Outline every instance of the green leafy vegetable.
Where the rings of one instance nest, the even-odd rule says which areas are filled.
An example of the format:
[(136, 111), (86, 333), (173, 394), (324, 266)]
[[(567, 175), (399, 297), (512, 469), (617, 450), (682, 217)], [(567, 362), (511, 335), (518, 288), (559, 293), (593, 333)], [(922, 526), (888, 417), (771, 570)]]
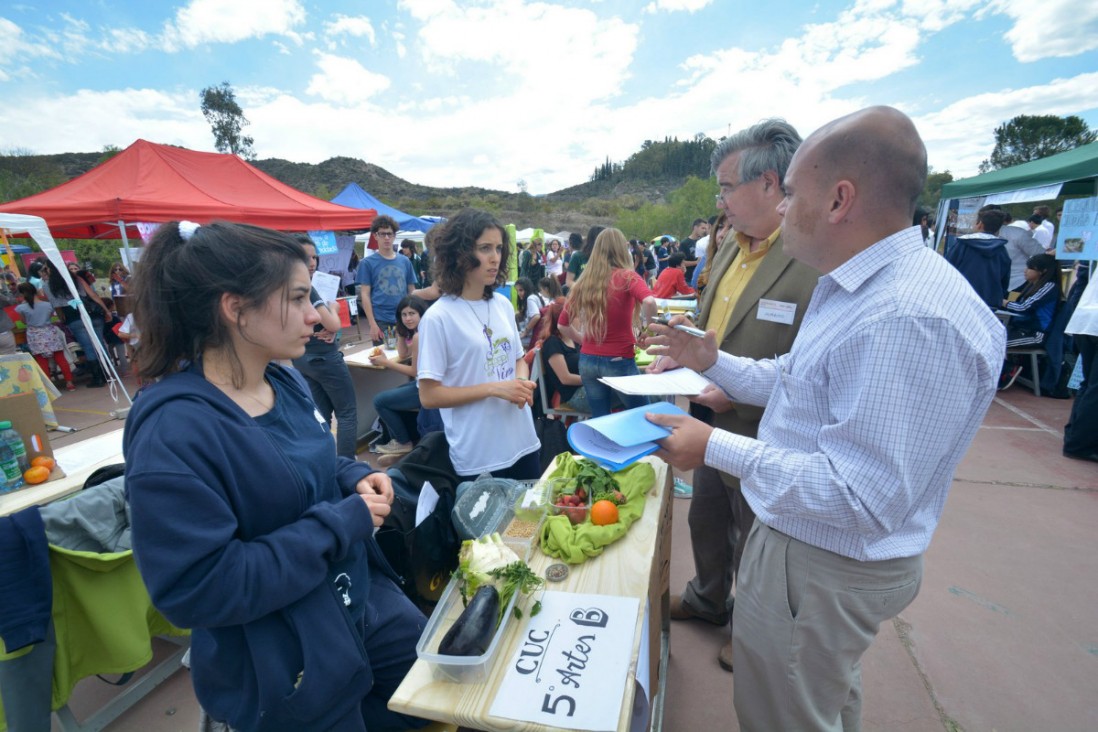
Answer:
[[(489, 585), (495, 587), (499, 594), (501, 615), (516, 591), (529, 595), (542, 586), (544, 581), (504, 543), (498, 533), (476, 539), (464, 541), (459, 554), (459, 565), (454, 575), (461, 585), (463, 603), (467, 603), (482, 586)], [(531, 616), (540, 611), (540, 602), (536, 602), (531, 611)], [(523, 617), (517, 603), (514, 609), (516, 617)]]
[[(500, 593), (501, 601), (504, 605), (516, 591), (529, 596), (544, 584), (544, 580), (533, 572), (524, 561), (519, 560), (503, 567), (495, 569), (490, 572), (492, 577), (502, 582), (502, 586), (496, 586)], [(541, 602), (537, 600), (531, 609), (531, 616), (535, 616), (541, 611)], [(522, 618), (522, 612), (516, 603), (514, 613), (516, 618)]]
[(605, 499), (618, 503), (623, 502), (616, 497), (623, 497), (618, 483), (611, 472), (589, 460), (575, 460), (579, 471), (572, 478), (578, 486), (585, 486), (592, 498), (592, 503)]

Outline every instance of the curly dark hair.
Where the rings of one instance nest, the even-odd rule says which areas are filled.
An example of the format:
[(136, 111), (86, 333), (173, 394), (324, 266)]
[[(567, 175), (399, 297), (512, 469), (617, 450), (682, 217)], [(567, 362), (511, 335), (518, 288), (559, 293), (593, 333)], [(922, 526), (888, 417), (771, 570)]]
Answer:
[(399, 228), (395, 220), (391, 217), (387, 215), (378, 215), (373, 221), (370, 229), (371, 233), (375, 233), (382, 228), (388, 228), (392, 230), (395, 235)]
[(507, 281), (508, 264), (512, 246), (506, 230), (492, 214), (478, 209), (465, 209), (449, 220), (441, 232), (431, 244), (431, 274), (433, 282), (443, 294), (460, 296), (464, 288), (467, 273), (480, 266), (475, 253), (476, 240), (489, 228), (499, 229), (502, 239), (502, 253), (494, 286), (485, 286), (483, 299), (491, 300), (495, 287), (503, 285)]

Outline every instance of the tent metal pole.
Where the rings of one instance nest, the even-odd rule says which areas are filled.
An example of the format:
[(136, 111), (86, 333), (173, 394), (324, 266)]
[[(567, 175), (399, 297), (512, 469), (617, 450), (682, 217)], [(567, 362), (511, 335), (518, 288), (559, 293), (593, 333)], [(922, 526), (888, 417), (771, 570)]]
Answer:
[(126, 231), (126, 225), (124, 221), (120, 220), (119, 219), (118, 224), (126, 255), (127, 265), (128, 269), (133, 267), (133, 262), (131, 253), (131, 249)]

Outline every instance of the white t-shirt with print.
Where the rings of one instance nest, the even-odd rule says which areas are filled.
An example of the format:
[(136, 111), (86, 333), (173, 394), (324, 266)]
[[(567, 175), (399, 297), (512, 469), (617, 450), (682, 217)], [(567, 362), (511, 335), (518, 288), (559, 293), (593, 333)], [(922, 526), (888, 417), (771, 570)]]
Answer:
[[(523, 354), (510, 300), (497, 293), (490, 301), (469, 301), (445, 294), (423, 315), (419, 328), (418, 378), (435, 380), (448, 387), (472, 386), (489, 382), (515, 379), (515, 363)], [(459, 475), (473, 475), (510, 467), (520, 458), (540, 448), (529, 405), (521, 409), (502, 399), (491, 397), (464, 405), (440, 410), (454, 468)]]

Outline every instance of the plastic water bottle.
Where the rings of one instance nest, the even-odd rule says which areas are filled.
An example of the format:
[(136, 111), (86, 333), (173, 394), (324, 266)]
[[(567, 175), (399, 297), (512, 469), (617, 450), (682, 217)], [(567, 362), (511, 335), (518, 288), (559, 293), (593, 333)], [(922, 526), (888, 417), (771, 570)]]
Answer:
[(11, 421), (0, 421), (0, 440), (8, 444), (16, 458), (21, 471), (26, 471), (30, 466), (24, 442), (21, 436), (14, 428)]
[(0, 440), (0, 472), (2, 472), (3, 482), (0, 486), (0, 491), (4, 492), (8, 492), (16, 490), (22, 487), (24, 482), (22, 476), (19, 464), (11, 448), (5, 440)]

